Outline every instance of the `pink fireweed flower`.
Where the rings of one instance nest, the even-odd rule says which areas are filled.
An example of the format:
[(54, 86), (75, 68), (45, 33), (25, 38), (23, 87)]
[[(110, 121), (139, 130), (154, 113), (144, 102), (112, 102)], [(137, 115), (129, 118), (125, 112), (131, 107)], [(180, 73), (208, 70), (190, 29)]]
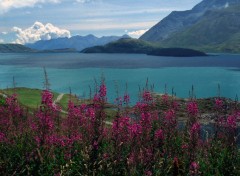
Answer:
[(130, 123), (130, 118), (128, 117), (119, 117), (121, 118), (116, 118), (118, 119), (114, 120), (112, 127), (112, 129), (115, 135), (116, 134), (118, 133), (119, 135), (121, 132), (122, 136), (126, 130), (127, 129), (128, 129), (130, 124), (129, 121)]
[(21, 109), (17, 101), (17, 96), (18, 95), (15, 94), (11, 95), (12, 96), (6, 98), (6, 104), (8, 109), (12, 114), (14, 116), (19, 116), (21, 113)]
[(53, 95), (50, 91), (46, 90), (42, 91), (42, 102), (40, 103), (47, 105), (52, 106), (53, 103), (52, 98), (53, 100)]
[(54, 174), (54, 176), (61, 176), (62, 175), (61, 172), (57, 172), (59, 173)]
[(236, 116), (232, 115), (230, 115), (229, 117), (228, 115), (227, 122), (227, 126), (232, 128), (236, 128), (237, 126), (236, 120)]
[(15, 103), (17, 100), (17, 96), (18, 95), (15, 94), (11, 95), (11, 96), (6, 98), (6, 104), (9, 105)]
[(161, 129), (159, 129), (155, 131), (155, 135), (154, 135), (156, 140), (163, 140), (164, 138), (163, 130)]
[(179, 106), (179, 103), (177, 101), (173, 101), (172, 104), (172, 109), (177, 110), (178, 110)]
[(100, 103), (101, 105), (103, 99), (105, 102), (104, 98), (101, 98), (99, 94), (95, 94), (93, 100), (94, 108), (100, 108)]
[(59, 139), (60, 138), (54, 135), (52, 135), (47, 137), (48, 144), (53, 145), (59, 144), (58, 143)]
[(140, 123), (145, 130), (146, 128), (149, 129), (152, 127), (151, 120), (151, 113), (147, 112), (143, 112), (142, 114), (141, 112), (141, 116)]
[(95, 109), (90, 107), (90, 108), (87, 109), (86, 117), (87, 116), (91, 118), (91, 119), (95, 119)]
[(54, 126), (54, 124), (53, 119), (52, 119), (50, 114), (46, 114), (43, 112), (39, 112), (37, 113), (37, 117), (38, 117), (40, 121), (40, 125), (47, 130), (52, 130)]
[(99, 94), (95, 94), (93, 100), (93, 102), (97, 103), (100, 102), (100, 98)]
[(120, 142), (124, 142), (124, 143), (128, 141), (129, 137), (129, 133), (130, 119), (129, 117), (120, 117), (116, 119), (115, 119), (112, 126), (113, 138), (117, 139), (119, 143)]
[(52, 134), (54, 127), (54, 122), (52, 118), (52, 114), (42, 110), (41, 108), (36, 114), (35, 116), (37, 121), (35, 122), (30, 122), (31, 129), (35, 132), (35, 140), (38, 146), (39, 145), (46, 144), (47, 141), (48, 143), (48, 137)]
[(193, 124), (190, 130), (190, 134), (191, 138), (192, 138), (197, 135), (198, 135), (200, 131), (200, 127), (201, 127), (199, 123), (197, 122)]
[(219, 99), (221, 98), (216, 98), (215, 101), (215, 105), (216, 109), (221, 109), (223, 106), (223, 100)]
[(39, 130), (38, 129), (38, 127), (34, 122), (30, 121), (30, 126), (33, 131)]
[(198, 106), (196, 102), (194, 101), (189, 103), (188, 102), (187, 108), (188, 114), (194, 116), (196, 116), (198, 113)]
[(191, 128), (191, 133), (198, 133), (200, 130), (200, 124), (197, 122), (193, 124)]
[(179, 168), (179, 161), (178, 157), (174, 157), (173, 164), (174, 164), (174, 168), (177, 169)]
[(151, 102), (153, 100), (151, 92), (147, 91), (144, 91), (142, 97), (144, 102)]
[(152, 176), (153, 175), (151, 171), (146, 171), (145, 174), (145, 176)]
[(124, 98), (123, 102), (126, 104), (128, 104), (130, 102), (130, 98), (129, 94), (126, 93), (124, 96)]
[(137, 136), (141, 134), (142, 134), (142, 126), (140, 124), (136, 123), (133, 124), (132, 123), (129, 127), (129, 130), (132, 136), (133, 137)]
[(61, 111), (61, 107), (55, 104), (52, 104), (52, 109), (55, 111)]
[(175, 111), (172, 109), (169, 110), (164, 113), (164, 123), (167, 125), (172, 125), (170, 126), (174, 125), (175, 127), (176, 123), (176, 118)]
[(196, 162), (192, 162), (190, 166), (190, 174), (193, 175), (197, 175), (200, 167), (199, 168), (199, 164)]
[(127, 163), (128, 165), (132, 165), (135, 164), (136, 160), (135, 162), (135, 156), (133, 152), (131, 153), (130, 153), (127, 159)]
[(108, 159), (109, 158), (109, 154), (108, 153), (104, 153), (103, 156), (104, 159)]
[(163, 94), (162, 97), (163, 102), (164, 104), (168, 104), (169, 96), (167, 94)]
[(75, 104), (73, 102), (69, 101), (68, 108), (68, 117), (72, 117), (71, 118), (74, 116), (78, 116), (78, 117), (82, 115), (82, 110), (83, 112), (82, 108), (82, 104), (79, 108), (79, 106), (75, 106)]
[(120, 118), (119, 124), (120, 128), (128, 127), (129, 125), (130, 118), (128, 117), (124, 117)]
[(0, 133), (0, 142), (4, 142), (5, 140), (5, 134), (1, 132)]
[(73, 108), (74, 109), (75, 106), (73, 102), (69, 100), (68, 103), (68, 109), (70, 112)]
[(82, 112), (86, 110), (85, 109), (87, 108), (87, 105), (85, 104), (81, 104), (80, 107), (80, 109)]
[(37, 145), (38, 146), (40, 146), (41, 141), (40, 137), (36, 136), (34, 138)]
[(70, 160), (72, 156), (71, 153), (65, 153), (64, 156), (65, 161), (66, 160)]
[(151, 113), (149, 112), (145, 112), (141, 113), (141, 120), (144, 121), (150, 121), (151, 115)]
[(53, 93), (48, 90), (44, 90), (43, 92), (42, 90), (42, 100), (41, 104), (44, 105), (45, 105), (55, 111), (59, 111), (62, 109), (54, 103), (53, 102)]
[(174, 157), (174, 163), (178, 163), (178, 158), (176, 157)]
[(139, 112), (143, 112), (147, 111), (148, 107), (149, 106), (145, 103), (137, 102), (136, 106), (135, 104), (135, 109), (141, 111)]
[(100, 86), (99, 95), (101, 98), (106, 97), (107, 89), (105, 84), (103, 84)]
[(164, 116), (167, 121), (173, 121), (175, 118), (175, 111), (172, 109), (171, 109), (164, 113), (166, 115)]
[(82, 134), (76, 133), (74, 134), (73, 135), (72, 133), (71, 138), (73, 142), (77, 141), (81, 141), (83, 137)]
[(98, 148), (98, 142), (96, 141), (94, 141), (93, 146), (93, 148), (97, 150)]
[(186, 144), (184, 144), (180, 147), (183, 149), (188, 149), (188, 145)]

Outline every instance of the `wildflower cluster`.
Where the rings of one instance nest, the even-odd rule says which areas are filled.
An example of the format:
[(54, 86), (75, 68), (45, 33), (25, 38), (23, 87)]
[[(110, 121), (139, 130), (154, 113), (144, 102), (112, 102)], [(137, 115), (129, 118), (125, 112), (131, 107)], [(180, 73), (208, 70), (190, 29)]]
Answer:
[[(53, 94), (47, 90), (43, 90), (41, 104), (37, 110), (33, 113), (29, 113), (19, 105), (16, 94), (6, 99), (5, 103), (0, 105), (0, 174), (3, 175), (147, 175), (151, 176), (156, 175), (219, 175), (219, 173), (226, 175), (240, 175), (240, 165), (239, 152), (236, 141), (238, 134), (237, 130), (240, 113), (236, 107), (232, 113), (225, 116), (219, 113), (215, 113), (222, 119), (216, 126), (218, 129), (218, 133), (210, 134), (206, 140), (204, 128), (200, 122), (200, 111), (197, 101), (192, 100), (185, 105), (179, 103), (172, 98), (165, 94), (158, 99), (154, 97), (150, 91), (146, 90), (142, 93), (141, 99), (131, 108), (128, 106), (122, 108), (122, 104), (128, 105), (130, 101), (130, 97), (127, 93), (121, 98), (116, 99), (117, 105), (121, 107), (111, 121), (106, 121), (106, 116), (107, 88), (103, 81), (90, 103), (86, 104), (76, 104), (72, 101), (68, 101), (68, 113), (62, 113), (61, 108), (53, 102)], [(185, 113), (186, 124), (178, 121), (179, 112), (184, 109)], [(223, 105), (222, 100), (216, 99), (212, 109), (220, 109)], [(183, 128), (179, 127), (183, 124)]]

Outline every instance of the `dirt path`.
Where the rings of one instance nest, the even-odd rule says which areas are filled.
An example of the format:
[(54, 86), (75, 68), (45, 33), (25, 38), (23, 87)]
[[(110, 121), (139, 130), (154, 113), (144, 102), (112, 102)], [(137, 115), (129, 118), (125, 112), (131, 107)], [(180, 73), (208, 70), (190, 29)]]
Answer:
[(61, 100), (65, 94), (61, 93), (63, 94), (59, 94), (57, 98), (56, 97), (56, 101), (55, 99), (53, 103), (55, 104), (61, 101)]
[[(55, 104), (61, 101), (61, 100), (65, 94), (61, 93), (63, 94), (59, 94), (57, 98), (56, 97), (56, 101), (55, 99), (53, 103)], [(107, 125), (112, 125), (113, 123), (109, 121), (105, 121), (103, 122)], [(63, 110), (61, 110), (62, 113), (67, 114), (69, 113)]]
[(109, 121), (105, 121), (103, 122), (107, 125), (113, 125), (113, 123)]
[(3, 96), (3, 98), (7, 98), (7, 95), (2, 93), (0, 93), (1, 96)]

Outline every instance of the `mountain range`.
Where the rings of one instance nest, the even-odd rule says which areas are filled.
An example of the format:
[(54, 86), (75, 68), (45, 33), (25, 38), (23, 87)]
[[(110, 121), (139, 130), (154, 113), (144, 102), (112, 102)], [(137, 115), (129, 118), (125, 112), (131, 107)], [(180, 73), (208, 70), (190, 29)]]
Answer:
[(78, 35), (70, 38), (64, 37), (66, 38), (60, 38), (48, 40), (41, 40), (34, 43), (24, 45), (26, 46), (33, 49), (42, 50), (56, 50), (69, 48), (74, 49), (78, 51), (80, 51), (88, 47), (91, 47), (100, 45), (104, 45), (110, 42), (116, 41), (122, 38), (131, 38), (127, 35), (119, 36), (106, 36), (99, 38), (93, 35), (82, 36), (78, 36)]
[(163, 47), (180, 47), (198, 49), (208, 52), (240, 52), (240, 0), (204, 0), (198, 4), (190, 10), (177, 12), (175, 11), (166, 17), (141, 36), (140, 39), (143, 40), (156, 43)]

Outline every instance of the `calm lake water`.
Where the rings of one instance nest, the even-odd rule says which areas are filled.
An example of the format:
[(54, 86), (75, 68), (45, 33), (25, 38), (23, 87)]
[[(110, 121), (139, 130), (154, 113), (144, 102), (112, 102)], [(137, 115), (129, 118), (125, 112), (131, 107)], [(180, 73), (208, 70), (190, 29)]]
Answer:
[(117, 89), (120, 95), (124, 92), (127, 83), (132, 103), (137, 100), (139, 87), (144, 87), (148, 77), (149, 84), (154, 84), (154, 90), (163, 94), (166, 83), (168, 93), (170, 93), (173, 87), (178, 97), (188, 97), (193, 84), (197, 98), (215, 96), (217, 96), (218, 84), (221, 86), (221, 96), (228, 97), (234, 99), (238, 93), (240, 96), (240, 55), (228, 55), (224, 54), (206, 57), (179, 58), (169, 57), (150, 56), (139, 54), (101, 54), (57, 53), (39, 54), (0, 54), (0, 88), (12, 87), (12, 78), (14, 75), (18, 87), (43, 88), (44, 76), (42, 67), (46, 67), (51, 84), (51, 90), (63, 93), (69, 93), (69, 87), (71, 87), (73, 93), (83, 97), (89, 97), (89, 86), (94, 87), (94, 79), (100, 80), (102, 73), (106, 79), (109, 100), (113, 102), (114, 99), (117, 95)]

